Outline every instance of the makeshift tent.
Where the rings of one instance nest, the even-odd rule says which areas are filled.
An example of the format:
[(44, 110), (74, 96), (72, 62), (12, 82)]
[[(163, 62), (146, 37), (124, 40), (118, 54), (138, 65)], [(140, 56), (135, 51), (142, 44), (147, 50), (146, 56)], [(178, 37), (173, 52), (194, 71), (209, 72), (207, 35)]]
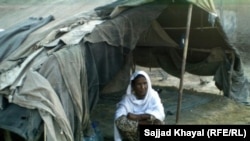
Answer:
[[(244, 77), (240, 56), (235, 47), (231, 45), (224, 31), (212, 0), (200, 1), (189, 0), (185, 1), (166, 1), (140, 0), (136, 1), (120, 0), (113, 3), (95, 8), (94, 11), (81, 12), (79, 7), (73, 12), (64, 8), (66, 14), (75, 14), (60, 22), (52, 15), (48, 15), (48, 11), (42, 13), (43, 18), (30, 18), (5, 29), (0, 34), (1, 51), (0, 78), (0, 92), (2, 100), (2, 108), (0, 112), (1, 120), (0, 128), (17, 134), (26, 140), (37, 140), (42, 138), (41, 133), (44, 133), (44, 137), (48, 140), (73, 141), (79, 141), (85, 136), (92, 133), (90, 113), (98, 102), (99, 94), (125, 90), (127, 85), (131, 69), (136, 65), (148, 67), (160, 67), (168, 73), (181, 78), (182, 57), (186, 36), (186, 27), (189, 4), (193, 4), (192, 14), (185, 71), (198, 75), (214, 76), (216, 85), (223, 91), (224, 95), (232, 98), (242, 103), (249, 104), (248, 80)], [(13, 116), (14, 111), (24, 111), (21, 116)], [(37, 124), (30, 125), (31, 120)]]

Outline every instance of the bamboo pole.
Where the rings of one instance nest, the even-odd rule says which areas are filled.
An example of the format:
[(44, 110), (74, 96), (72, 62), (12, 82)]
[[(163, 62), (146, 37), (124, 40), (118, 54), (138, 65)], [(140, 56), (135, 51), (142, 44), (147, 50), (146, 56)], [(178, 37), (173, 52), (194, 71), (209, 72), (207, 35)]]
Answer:
[(191, 4), (189, 5), (188, 14), (187, 25), (186, 34), (184, 46), (183, 59), (181, 72), (181, 76), (179, 86), (179, 92), (178, 103), (177, 108), (176, 123), (180, 122), (179, 121), (179, 117), (181, 106), (182, 99), (183, 87), (183, 78), (185, 71), (186, 61), (188, 46), (189, 38), (190, 28), (192, 15), (192, 11), (193, 5)]

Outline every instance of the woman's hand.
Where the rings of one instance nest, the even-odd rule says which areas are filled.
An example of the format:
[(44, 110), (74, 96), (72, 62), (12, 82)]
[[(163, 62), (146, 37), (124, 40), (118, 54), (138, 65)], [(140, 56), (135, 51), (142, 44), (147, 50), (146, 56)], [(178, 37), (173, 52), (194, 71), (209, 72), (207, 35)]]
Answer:
[(127, 118), (131, 120), (137, 121), (140, 123), (138, 124), (145, 125), (162, 125), (162, 122), (159, 120), (155, 118), (151, 118), (153, 117), (149, 114), (138, 114), (128, 113), (127, 116)]
[(162, 125), (162, 122), (160, 120), (156, 119), (153, 121), (154, 126), (155, 125)]
[(128, 119), (137, 121), (140, 120), (140, 118), (139, 120), (140, 116), (132, 113), (128, 113), (127, 116)]
[(128, 113), (127, 116), (128, 119), (132, 120), (141, 121), (146, 120), (150, 120), (150, 117), (152, 117), (148, 114), (138, 114)]

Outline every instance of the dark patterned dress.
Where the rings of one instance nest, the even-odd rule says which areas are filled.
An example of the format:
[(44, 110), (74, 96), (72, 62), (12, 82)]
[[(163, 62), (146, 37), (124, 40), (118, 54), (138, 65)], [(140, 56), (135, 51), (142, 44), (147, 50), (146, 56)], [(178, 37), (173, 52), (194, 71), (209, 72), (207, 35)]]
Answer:
[(139, 139), (138, 133), (139, 134), (138, 130), (137, 126), (138, 128), (138, 122), (136, 121), (131, 120), (127, 119), (128, 118), (124, 115), (120, 117), (115, 121), (115, 123), (120, 133), (123, 140), (124, 141), (138, 141)]

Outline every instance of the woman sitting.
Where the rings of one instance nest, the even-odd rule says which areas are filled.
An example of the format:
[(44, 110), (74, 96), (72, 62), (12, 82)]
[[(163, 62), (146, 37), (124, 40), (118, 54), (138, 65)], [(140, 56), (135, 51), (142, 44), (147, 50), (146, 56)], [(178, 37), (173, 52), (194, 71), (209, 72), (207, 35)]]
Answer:
[(114, 132), (114, 140), (117, 141), (126, 140), (133, 141), (137, 141), (139, 136), (138, 127), (140, 125), (145, 125), (164, 124), (165, 116), (164, 108), (160, 98), (157, 92), (152, 88), (151, 81), (147, 73), (143, 71), (137, 71), (131, 76), (130, 83), (128, 86), (126, 95), (122, 99), (117, 105), (117, 108), (115, 113)]

